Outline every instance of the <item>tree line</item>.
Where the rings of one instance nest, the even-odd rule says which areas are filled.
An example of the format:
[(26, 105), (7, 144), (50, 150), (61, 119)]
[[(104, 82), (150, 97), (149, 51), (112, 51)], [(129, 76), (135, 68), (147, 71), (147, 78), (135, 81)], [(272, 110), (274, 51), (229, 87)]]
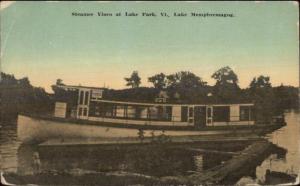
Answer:
[[(148, 78), (148, 82), (152, 83), (152, 88), (158, 90), (163, 90), (167, 91), (171, 102), (200, 103), (206, 104), (213, 103), (239, 103), (248, 102), (255, 104), (256, 119), (262, 122), (265, 122), (270, 120), (272, 116), (282, 114), (285, 109), (298, 109), (299, 102), (298, 95), (298, 89), (294, 87), (281, 85), (276, 87), (272, 87), (271, 81), (269, 76), (261, 75), (252, 79), (248, 87), (243, 89), (238, 86), (238, 76), (229, 66), (225, 66), (214, 72), (211, 76), (216, 82), (213, 86), (208, 85), (202, 78), (189, 71), (182, 71), (167, 75), (160, 73), (154, 75)], [(136, 70), (130, 76), (125, 78), (126, 85), (131, 87), (131, 89), (138, 89), (141, 83), (141, 79)], [(121, 92), (125, 92), (122, 89)]]
[[(281, 114), (286, 109), (297, 109), (299, 101), (298, 98), (298, 88), (282, 85), (273, 87), (271, 83), (270, 77), (262, 75), (257, 77), (254, 77), (247, 88), (240, 88), (238, 84), (238, 76), (230, 67), (226, 66), (216, 71), (210, 76), (217, 81), (214, 85), (209, 85), (200, 77), (189, 71), (182, 71), (167, 75), (163, 73), (159, 73), (147, 78), (153, 87), (141, 87), (141, 79), (137, 71), (133, 72), (130, 77), (125, 77), (124, 80), (129, 88), (120, 90), (108, 89), (104, 92), (105, 99), (120, 100), (153, 102), (160, 92), (164, 91), (168, 94), (168, 102), (181, 103), (239, 103), (248, 102), (255, 103), (255, 109), (257, 118), (261, 120), (268, 119), (273, 115)], [(56, 99), (55, 95), (47, 93), (43, 88), (32, 86), (28, 78), (16, 79), (13, 75), (1, 73), (0, 90), (0, 104), (1, 119), (6, 118), (16, 118), (17, 112), (27, 112), (49, 114), (53, 113), (54, 103)], [(62, 91), (53, 86), (54, 92), (63, 95)], [(59, 78), (55, 84), (62, 85), (63, 81)]]
[(51, 114), (53, 105), (53, 100), (51, 94), (48, 94), (44, 89), (40, 87), (36, 87), (32, 86), (28, 78), (26, 77), (20, 79), (16, 79), (13, 75), (2, 73), (1, 72), (0, 91), (0, 121), (7, 120), (15, 120), (19, 112), (30, 112), (40, 114)]
[[(181, 71), (168, 75), (161, 73), (156, 74), (148, 78), (148, 82), (152, 84), (152, 88), (159, 90), (166, 90), (171, 98), (174, 93), (178, 93), (181, 101), (191, 101), (196, 102), (203, 99), (207, 100), (210, 98), (216, 101), (227, 102), (235, 102), (252, 101), (255, 97), (260, 96), (264, 94), (269, 94), (267, 95), (275, 94), (283, 98), (290, 97), (293, 95), (295, 100), (297, 90), (296, 88), (282, 85), (277, 87), (272, 87), (270, 77), (262, 75), (253, 78), (248, 87), (243, 89), (239, 87), (238, 82), (238, 76), (230, 67), (226, 66), (221, 68), (214, 72), (211, 76), (216, 82), (213, 86), (208, 85), (202, 78), (189, 71)], [(137, 89), (141, 88), (145, 89), (145, 87), (140, 87), (141, 83), (141, 79), (139, 76), (138, 71), (133, 71), (130, 77), (125, 77), (126, 85), (133, 89)], [(290, 105), (291, 103), (287, 104)]]

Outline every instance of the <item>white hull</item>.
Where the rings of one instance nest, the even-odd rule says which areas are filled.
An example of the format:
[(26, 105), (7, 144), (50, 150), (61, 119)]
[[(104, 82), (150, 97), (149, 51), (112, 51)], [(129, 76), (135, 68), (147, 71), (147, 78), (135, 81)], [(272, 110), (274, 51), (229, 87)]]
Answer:
[[(83, 138), (85, 139), (98, 138), (119, 138), (138, 137), (139, 130), (130, 128), (123, 128), (92, 125), (86, 124), (79, 124), (68, 122), (62, 122), (49, 120), (39, 119), (34, 118), (29, 116), (19, 115), (18, 118), (18, 137), (21, 141), (25, 142), (34, 141), (43, 141), (51, 139)], [(170, 136), (205, 136), (224, 135), (233, 133), (233, 131), (227, 130), (219, 130), (193, 131), (183, 130), (179, 131), (173, 130), (165, 130), (164, 134)], [(153, 134), (157, 136), (163, 133), (163, 130), (144, 130), (144, 137), (151, 137)], [(240, 133), (244, 131), (239, 131)], [(246, 130), (243, 132), (247, 132)]]

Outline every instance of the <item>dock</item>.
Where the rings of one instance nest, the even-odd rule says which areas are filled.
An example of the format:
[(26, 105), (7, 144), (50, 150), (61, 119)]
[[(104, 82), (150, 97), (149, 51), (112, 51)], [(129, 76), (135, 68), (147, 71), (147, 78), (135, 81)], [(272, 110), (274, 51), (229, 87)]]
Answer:
[[(215, 138), (194, 136), (184, 137), (171, 137), (167, 143), (168, 148), (181, 148), (185, 150), (206, 153), (230, 155), (233, 157), (222, 164), (202, 172), (197, 172), (184, 176), (167, 176), (158, 178), (160, 183), (168, 185), (173, 184), (194, 185), (205, 184), (227, 184), (227, 181), (238, 180), (243, 174), (259, 165), (266, 157), (272, 153), (277, 153), (280, 149), (270, 142), (258, 136), (238, 137), (225, 137), (217, 139)], [(57, 139), (52, 139), (38, 145), (41, 148), (70, 148), (72, 147), (77, 148), (78, 145), (88, 147), (96, 145), (95, 148), (102, 147), (109, 147), (109, 148), (135, 146), (148, 148), (147, 145), (155, 145), (153, 138), (144, 138), (143, 140), (136, 138), (122, 138), (118, 139), (92, 139), (88, 140), (74, 139), (67, 139), (63, 140)], [(231, 152), (219, 150), (215, 150), (219, 147), (232, 146), (240, 145), (241, 147), (239, 151)], [(208, 146), (213, 146), (217, 148), (213, 149), (206, 148)], [(187, 148), (186, 144), (196, 144), (188, 147)]]
[(246, 169), (248, 169), (251, 167), (255, 167), (264, 160), (265, 156), (269, 154), (269, 152), (273, 150), (274, 144), (265, 140), (260, 140), (255, 142), (254, 142), (243, 150), (238, 153), (235, 153), (231, 159), (218, 166), (208, 170), (201, 173), (195, 173), (191, 175), (183, 177), (166, 177), (162, 178), (162, 182), (167, 183), (177, 183), (191, 185), (206, 184), (210, 185), (219, 184), (226, 184), (226, 180), (230, 179), (231, 180), (240, 177)]
[[(43, 143), (39, 144), (37, 150), (42, 161), (50, 163), (54, 161), (57, 163), (57, 159), (61, 161), (69, 161), (65, 155), (71, 155), (71, 159), (81, 157), (81, 154), (86, 153), (94, 157), (100, 158), (111, 155), (113, 151), (117, 154), (140, 151), (146, 153), (150, 152), (152, 148), (166, 148), (171, 149), (173, 148), (185, 151), (189, 151), (202, 153), (215, 154), (230, 156), (230, 158), (218, 165), (200, 172), (194, 171), (186, 172), (189, 174), (181, 175), (167, 176), (159, 177), (147, 175), (147, 173), (143, 175), (138, 175), (134, 172), (117, 172), (112, 175), (111, 172), (104, 172), (98, 171), (88, 172), (78, 169), (78, 174), (73, 172), (57, 172), (60, 174), (42, 173), (43, 179), (36, 178), (34, 175), (25, 177), (21, 175), (20, 179), (27, 179), (34, 183), (43, 183), (44, 178), (55, 180), (63, 179), (68, 184), (75, 182), (78, 184), (78, 180), (81, 180), (81, 183), (85, 183), (85, 180), (97, 177), (102, 179), (97, 179), (97, 182), (106, 182), (102, 180), (113, 180), (122, 181), (126, 180), (136, 184), (141, 183), (149, 183), (149, 185), (225, 185), (237, 181), (250, 170), (255, 170), (256, 166), (260, 165), (263, 160), (272, 153), (280, 153), (278, 147), (264, 139), (260, 138), (227, 138), (227, 142), (214, 139), (201, 139), (197, 137), (190, 139), (181, 137), (176, 139), (177, 144), (174, 137), (172, 143), (167, 143), (163, 145), (154, 143), (148, 137), (141, 141), (136, 139), (120, 140), (113, 139), (91, 140), (81, 140), (75, 141), (70, 139), (62, 141), (58, 139), (49, 140)], [(154, 158), (160, 157), (160, 153), (156, 153)], [(26, 154), (29, 151), (24, 148)], [(233, 146), (235, 150), (229, 150)], [(19, 175), (13, 175), (14, 178)], [(64, 157), (62, 160), (60, 157)]]

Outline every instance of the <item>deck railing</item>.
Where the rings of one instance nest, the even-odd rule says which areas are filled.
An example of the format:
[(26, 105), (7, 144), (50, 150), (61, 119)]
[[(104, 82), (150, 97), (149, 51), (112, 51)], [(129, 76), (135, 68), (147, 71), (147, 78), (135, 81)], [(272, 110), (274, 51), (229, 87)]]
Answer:
[(242, 119), (241, 121), (241, 117), (239, 115), (233, 116), (231, 115), (228, 120), (224, 121), (217, 121), (213, 120), (213, 117), (211, 122), (213, 123), (210, 125), (214, 126), (214, 123), (217, 122), (225, 122), (227, 126), (230, 126), (230, 123), (236, 123), (240, 122), (238, 123), (243, 122), (243, 123), (247, 122), (246, 124), (250, 126), (250, 124), (251, 126), (254, 120), (250, 120), (250, 118), (244, 120)]
[[(180, 126), (197, 126), (199, 123), (193, 119), (193, 121), (189, 123), (189, 120), (185, 121), (181, 121), (181, 117), (177, 116), (172, 116), (171, 119), (167, 120), (159, 120), (161, 119), (156, 117), (154, 118), (149, 117), (147, 118), (139, 118), (119, 117), (92, 117), (94, 116), (86, 118), (86, 119), (91, 120), (93, 120), (93, 118), (98, 118), (97, 121), (106, 122), (129, 124), (148, 125), (159, 125)], [(203, 120), (203, 125), (210, 126), (232, 126), (240, 124), (245, 125), (249, 125), (247, 126), (253, 125), (254, 120), (243, 120), (241, 121), (239, 116), (232, 116), (228, 119), (223, 121), (214, 121), (212, 117), (211, 123), (205, 122), (205, 124)]]

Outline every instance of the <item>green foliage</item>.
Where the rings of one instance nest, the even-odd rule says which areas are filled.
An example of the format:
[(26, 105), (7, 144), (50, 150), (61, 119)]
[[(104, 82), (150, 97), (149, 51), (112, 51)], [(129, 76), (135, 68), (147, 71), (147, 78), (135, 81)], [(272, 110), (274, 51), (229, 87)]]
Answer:
[(277, 113), (281, 113), (284, 111), (282, 110), (291, 109), (297, 109), (299, 108), (299, 104), (298, 89), (294, 87), (290, 86), (287, 86), (281, 85), (277, 87), (272, 88), (274, 89), (273, 90), (276, 102), (276, 107), (280, 109), (277, 109), (276, 111)]
[(39, 113), (49, 114), (52, 110), (53, 106), (53, 102), (50, 95), (46, 93), (44, 89), (39, 87), (33, 87), (27, 77), (18, 80), (12, 75), (1, 73), (0, 91), (1, 99), (1, 120), (5, 120), (16, 119), (17, 113), (22, 112)]
[(148, 78), (148, 81), (154, 84), (153, 85), (153, 86), (158, 89), (161, 89), (166, 88), (167, 81), (166, 76), (164, 73), (159, 73), (161, 74), (157, 74)]
[(17, 82), (23, 87), (31, 87), (31, 85), (28, 78), (26, 77), (21, 79)]
[(137, 88), (133, 88), (117, 90), (111, 89), (105, 90), (103, 94), (103, 97), (105, 97), (105, 99), (113, 100), (128, 101), (132, 101), (149, 102), (153, 102), (155, 97), (158, 95), (159, 91), (159, 89), (146, 87), (139, 87)]
[(201, 87), (207, 84), (205, 83), (207, 82), (202, 81), (202, 79), (194, 74), (194, 73), (187, 71), (181, 71), (174, 74), (168, 75), (167, 78), (168, 82), (167, 80), (168, 87), (188, 88), (194, 88)]
[(257, 89), (264, 88), (269, 88), (271, 87), (270, 78), (271, 77), (260, 75), (257, 79), (256, 77), (254, 78), (253, 79), (250, 84), (250, 90), (251, 92), (255, 92)]
[(0, 84), (1, 86), (8, 85), (13, 85), (18, 83), (18, 81), (19, 80), (15, 79), (14, 75), (6, 74), (1, 72), (1, 79)]
[(180, 101), (181, 100), (185, 100), (185, 102), (196, 102), (206, 97), (207, 92), (207, 83), (202, 80), (202, 79), (191, 72), (187, 71), (181, 71), (167, 76), (167, 88), (169, 95), (170, 98), (176, 99), (175, 94), (179, 94)]
[(275, 115), (276, 111), (276, 101), (272, 87), (270, 82), (270, 78), (267, 76), (260, 75), (258, 78), (254, 77), (249, 86), (249, 92), (250, 96), (254, 101), (255, 105), (254, 109), (255, 109), (255, 118), (258, 123), (267, 123), (271, 121), (273, 115)]
[(126, 82), (126, 86), (132, 86), (130, 87), (135, 88), (139, 87), (140, 83), (141, 85), (141, 79), (138, 74), (138, 71), (133, 71), (133, 72), (129, 78), (124, 78), (127, 83)]
[(211, 77), (215, 79), (216, 81), (216, 85), (232, 84), (236, 84), (237, 86), (238, 80), (237, 76), (234, 72), (230, 67), (226, 66), (216, 71)]
[(216, 99), (225, 103), (228, 102), (238, 101), (240, 98), (241, 94), (240, 89), (238, 85), (238, 78), (234, 71), (229, 67), (227, 66), (216, 71), (211, 77), (215, 79), (216, 81), (216, 83), (214, 87), (214, 91), (213, 92), (216, 97)]
[(64, 84), (62, 79), (57, 79), (56, 81), (56, 85), (66, 85)]

